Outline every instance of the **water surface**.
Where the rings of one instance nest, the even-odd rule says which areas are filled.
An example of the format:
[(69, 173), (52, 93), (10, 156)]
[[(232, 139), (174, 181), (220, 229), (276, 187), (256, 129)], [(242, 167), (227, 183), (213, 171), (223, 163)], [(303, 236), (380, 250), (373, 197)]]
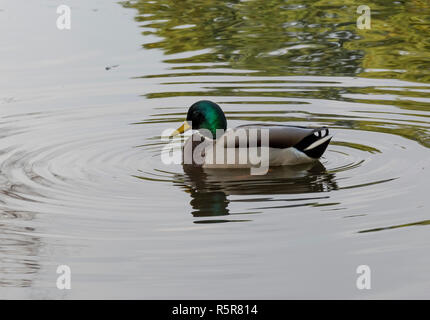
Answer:
[[(0, 298), (356, 298), (428, 298), (429, 287), (428, 196), (430, 131), (430, 5), (425, 1), (375, 1), (372, 5), (372, 29), (363, 31), (356, 27), (358, 1), (223, 1), (151, 1), (73, 1), (71, 31), (61, 31), (56, 28), (56, 4), (48, 0), (24, 5), (10, 0), (0, 6), (3, 45), (0, 51), (0, 214)], [(159, 157), (166, 142), (160, 136), (165, 129), (178, 127), (190, 105), (201, 98), (216, 101), (226, 113), (229, 127), (254, 122), (328, 126), (335, 136), (323, 158), (315, 164), (271, 169), (266, 176), (250, 176), (245, 170), (184, 170), (181, 165), (163, 165)], [(56, 267), (64, 263), (72, 268), (72, 290), (61, 291), (56, 288)], [(372, 290), (359, 291), (356, 286), (356, 267), (365, 264), (372, 269)]]

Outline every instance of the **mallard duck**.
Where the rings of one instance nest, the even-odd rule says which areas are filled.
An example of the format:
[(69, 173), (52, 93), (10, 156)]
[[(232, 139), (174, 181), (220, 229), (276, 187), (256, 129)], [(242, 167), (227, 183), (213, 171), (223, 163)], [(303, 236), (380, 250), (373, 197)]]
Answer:
[[(220, 168), (249, 167), (253, 165), (249, 163), (238, 163), (237, 159), (239, 159), (242, 152), (248, 153), (253, 146), (260, 147), (267, 147), (269, 156), (269, 166), (294, 165), (312, 162), (320, 158), (325, 151), (331, 139), (328, 128), (324, 127), (311, 128), (309, 127), (271, 124), (252, 124), (242, 125), (232, 129), (227, 129), (227, 121), (224, 113), (218, 104), (211, 101), (204, 100), (194, 103), (189, 109), (187, 114), (186, 121), (171, 136), (181, 134), (192, 129), (194, 134), (185, 142), (183, 150), (194, 150), (200, 145), (202, 161), (196, 162), (193, 154), (190, 164), (204, 167)], [(268, 131), (268, 139), (264, 140), (262, 134), (256, 136), (257, 141), (255, 145), (250, 145), (249, 142), (245, 145), (239, 143), (237, 137), (239, 131), (246, 132), (249, 139), (250, 133), (254, 129)], [(234, 148), (236, 162), (232, 163), (227, 161), (213, 163), (215, 151), (220, 146), (223, 148)], [(209, 143), (213, 146), (210, 148), (201, 148), (202, 143)], [(232, 143), (228, 143), (229, 139), (232, 135), (235, 136)], [(185, 162), (185, 152), (183, 152), (183, 161)], [(219, 134), (220, 130), (223, 134)]]

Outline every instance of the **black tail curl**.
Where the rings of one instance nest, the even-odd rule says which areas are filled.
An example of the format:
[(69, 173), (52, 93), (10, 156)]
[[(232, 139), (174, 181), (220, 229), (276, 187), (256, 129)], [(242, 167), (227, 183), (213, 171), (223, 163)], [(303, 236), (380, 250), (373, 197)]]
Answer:
[(323, 128), (315, 129), (314, 133), (307, 136), (293, 147), (304, 153), (308, 156), (312, 158), (317, 159), (321, 157), (325, 151), (331, 140), (331, 137), (322, 143), (310, 149), (306, 150), (310, 146), (317, 141), (327, 137), (329, 134), (328, 128), (324, 127)]

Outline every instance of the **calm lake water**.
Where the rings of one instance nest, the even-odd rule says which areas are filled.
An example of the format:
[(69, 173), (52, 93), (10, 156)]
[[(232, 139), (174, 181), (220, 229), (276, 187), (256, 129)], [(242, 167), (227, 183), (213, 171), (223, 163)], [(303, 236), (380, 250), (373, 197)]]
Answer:
[[(0, 64), (0, 298), (52, 299), (75, 298), (198, 298), (202, 299), (259, 298), (430, 298), (430, 219), (428, 186), (430, 179), (430, 3), (421, 0), (371, 2), (371, 30), (361, 30), (356, 27), (358, 1), (230, 1), (216, 4), (209, 0), (109, 1), (6, 1), (0, 4), (1, 49)], [(229, 127), (254, 122), (329, 126), (334, 137), (321, 161), (313, 165), (272, 169), (266, 176), (250, 176), (244, 171), (211, 171), (200, 175), (184, 172), (182, 165), (164, 165), (159, 155), (166, 143), (160, 137), (163, 130), (178, 127), (191, 103), (203, 99), (214, 100), (225, 110)], [(57, 8), (61, 4), (71, 5), (71, 30), (57, 30)], [(72, 290), (57, 290), (58, 265), (69, 265), (72, 273)], [(368, 265), (371, 270), (371, 290), (357, 290), (357, 266)]]

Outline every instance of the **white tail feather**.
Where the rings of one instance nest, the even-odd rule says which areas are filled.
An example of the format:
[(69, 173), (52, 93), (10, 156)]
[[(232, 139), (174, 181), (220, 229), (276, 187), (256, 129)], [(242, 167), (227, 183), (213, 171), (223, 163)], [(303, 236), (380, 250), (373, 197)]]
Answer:
[(320, 145), (328, 140), (332, 138), (332, 135), (329, 135), (316, 141), (310, 145), (306, 148), (305, 147), (304, 151), (310, 150)]

